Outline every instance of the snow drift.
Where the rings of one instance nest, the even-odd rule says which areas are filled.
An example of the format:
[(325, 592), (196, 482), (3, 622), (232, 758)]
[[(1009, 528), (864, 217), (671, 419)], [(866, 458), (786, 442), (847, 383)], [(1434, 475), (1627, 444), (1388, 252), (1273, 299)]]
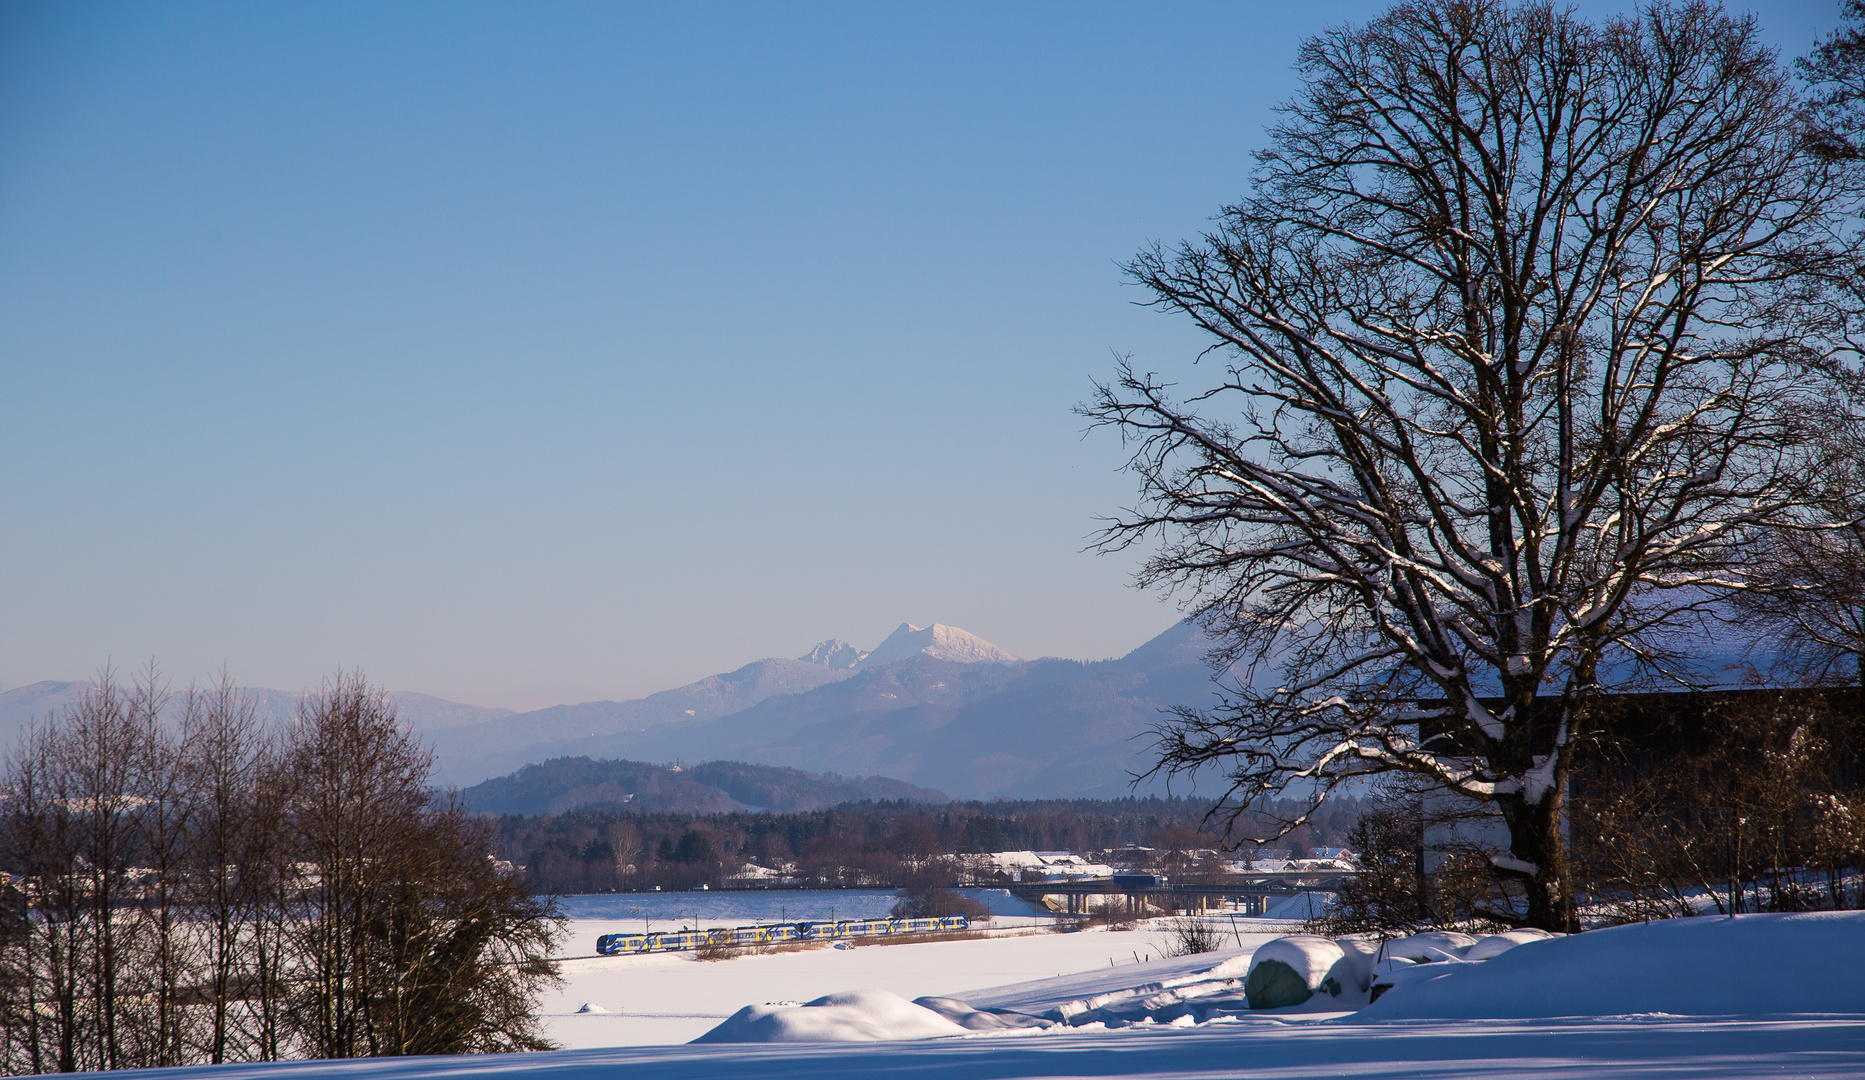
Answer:
[(1402, 983), (1353, 1016), (1352, 1020), (1443, 1019), (1516, 1019), (1643, 1014), (1710, 1016), (1839, 1013), (1865, 1014), (1865, 911), (1688, 918), (1623, 926), (1564, 937), (1524, 942), (1480, 963), (1454, 959), (1413, 966)]
[(920, 1039), (965, 1034), (969, 1032), (1048, 1027), (1052, 1022), (1008, 1010), (979, 1010), (952, 998), (923, 997), (911, 1002), (886, 990), (864, 990), (828, 995), (803, 1004), (784, 1002), (747, 1006), (710, 1031), (692, 1041), (699, 1043), (849, 1042)]
[(1865, 1013), (1865, 911), (1682, 919), (1560, 937), (1527, 930), (1483, 937), (1439, 932), (1387, 941), (1295, 935), (1188, 963), (1188, 957), (1127, 969), (1126, 982), (1110, 969), (1028, 984), (1029, 993), (966, 995), (1004, 1008), (981, 1009), (961, 999), (926, 997), (911, 1001), (891, 992), (871, 990), (744, 1008), (696, 1041), (727, 1043), (836, 1042), (925, 1039), (1021, 1028), (1119, 1028), (1242, 1022), (1265, 1008), (1284, 1012), (1344, 1014), (1326, 1024), (1395, 1020), (1512, 1021), (1589, 1017), (1715, 1016), (1747, 1018)]
[(915, 1039), (964, 1034), (968, 1029), (930, 1009), (885, 990), (863, 990), (827, 995), (806, 1003), (782, 1002), (745, 1006), (715, 1028), (696, 1039), (694, 1043), (735, 1042), (762, 1043), (793, 1042), (837, 1042)]

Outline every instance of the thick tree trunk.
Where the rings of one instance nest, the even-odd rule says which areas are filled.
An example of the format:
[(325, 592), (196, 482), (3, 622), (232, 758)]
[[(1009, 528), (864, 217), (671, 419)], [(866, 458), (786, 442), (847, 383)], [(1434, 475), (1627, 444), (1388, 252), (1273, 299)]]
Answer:
[(1563, 829), (1563, 785), (1557, 785), (1538, 803), (1530, 804), (1518, 796), (1501, 799), (1498, 804), (1510, 833), (1509, 861), (1495, 864), (1504, 877), (1521, 883), (1525, 893), (1524, 925), (1556, 933), (1571, 933), (1579, 930)]

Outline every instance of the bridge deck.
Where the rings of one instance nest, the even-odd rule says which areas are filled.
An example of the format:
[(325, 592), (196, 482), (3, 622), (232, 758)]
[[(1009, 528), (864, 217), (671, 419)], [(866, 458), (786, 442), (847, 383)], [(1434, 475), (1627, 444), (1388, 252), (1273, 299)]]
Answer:
[(1166, 881), (1148, 885), (1121, 883), (1108, 879), (1011, 883), (1007, 888), (1021, 899), (1039, 905), (1046, 896), (1065, 896), (1068, 914), (1087, 914), (1091, 897), (1120, 897), (1126, 914), (1137, 915), (1149, 907), (1165, 906), (1170, 911), (1197, 914), (1206, 913), (1214, 902), (1233, 901), (1248, 914), (1260, 914), (1267, 910), (1272, 900), (1283, 899), (1311, 891), (1334, 891), (1350, 873), (1270, 873), (1246, 875), (1220, 880)]

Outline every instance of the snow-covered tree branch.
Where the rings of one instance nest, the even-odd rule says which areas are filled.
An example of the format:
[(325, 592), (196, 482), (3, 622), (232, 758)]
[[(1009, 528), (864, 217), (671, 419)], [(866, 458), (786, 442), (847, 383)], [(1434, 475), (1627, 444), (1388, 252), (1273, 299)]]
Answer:
[(1769, 530), (1796, 521), (1810, 496), (1811, 422), (1842, 357), (1859, 253), (1841, 230), (1860, 188), (1855, 165), (1809, 151), (1801, 102), (1752, 24), (1707, 6), (1662, 7), (1596, 27), (1553, 5), (1425, 0), (1307, 42), (1299, 57), (1305, 85), (1273, 130), (1253, 192), (1198, 241), (1142, 254), (1128, 268), (1161, 308), (1193, 319), (1223, 367), (1189, 395), (1125, 363), (1083, 412), (1127, 439), (1142, 498), (1102, 535), (1105, 549), (1157, 543), (1140, 582), (1183, 589), (1235, 670), (1273, 671), (1276, 679), (1238, 679), (1220, 709), (1182, 712), (1162, 727), (1162, 770), (1223, 769), (1236, 807), (1270, 791), (1313, 790), (1317, 799), (1350, 778), (1401, 770), (1496, 807), (1512, 836), (1496, 868), (1525, 886), (1527, 923), (1557, 930), (1574, 924), (1559, 822), (1564, 781), (1604, 669), (1672, 673), (1678, 635), (1752, 580), (1745, 550)]

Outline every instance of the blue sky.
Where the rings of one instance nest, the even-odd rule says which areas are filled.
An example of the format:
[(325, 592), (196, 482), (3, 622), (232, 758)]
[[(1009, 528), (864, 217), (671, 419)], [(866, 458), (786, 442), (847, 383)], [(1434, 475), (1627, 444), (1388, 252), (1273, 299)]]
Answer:
[[(1301, 38), (1385, 5), (454, 4), (0, 4), (0, 687), (157, 659), (182, 683), (225, 667), (242, 683), (296, 690), (344, 664), (388, 686), (507, 707), (639, 695), (838, 636), (870, 648), (903, 620), (957, 624), (1019, 654), (1097, 658), (1125, 653), (1176, 619), (1172, 601), (1130, 587), (1133, 560), (1085, 552), (1096, 519), (1133, 498), (1116, 442), (1069, 413), (1122, 352), (1149, 369), (1181, 370), (1199, 344), (1187, 328), (1137, 306), (1116, 265), (1146, 244), (1193, 235), (1222, 203), (1238, 197)], [(1756, 6), (1770, 40), (1792, 55), (1837, 23), (1837, 2)]]

